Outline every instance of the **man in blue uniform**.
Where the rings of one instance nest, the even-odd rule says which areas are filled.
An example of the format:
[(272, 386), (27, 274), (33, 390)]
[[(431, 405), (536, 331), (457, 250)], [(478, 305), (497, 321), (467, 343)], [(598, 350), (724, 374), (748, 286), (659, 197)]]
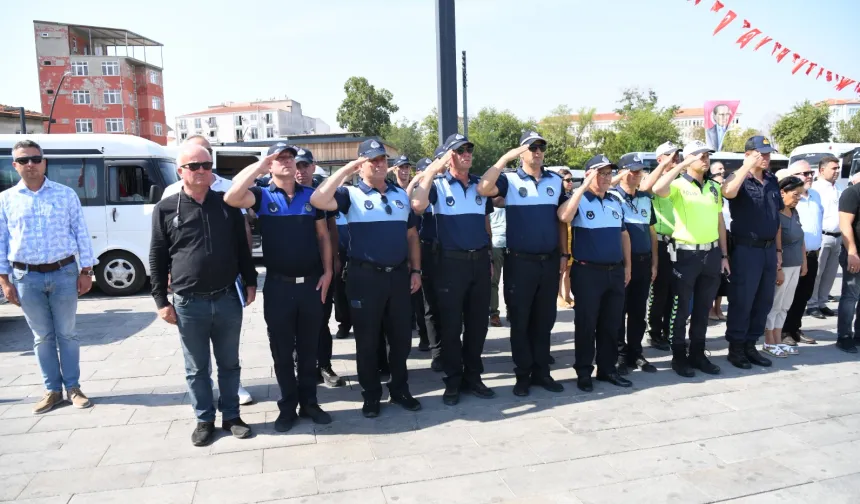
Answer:
[[(630, 238), (631, 252), (631, 277), (626, 289), (624, 307), (618, 335), (618, 374), (623, 375), (628, 374), (628, 368), (638, 368), (645, 372), (653, 373), (658, 370), (645, 359), (642, 353), (642, 342), (646, 327), (646, 310), (650, 286), (657, 273), (657, 236), (654, 226), (656, 222), (649, 193), (638, 190), (646, 166), (637, 153), (623, 155), (619, 163), (622, 173), (619, 185), (607, 192), (617, 198), (624, 211), (624, 223)], [(627, 318), (625, 324), (624, 314)]]
[(335, 219), (338, 235), (338, 247), (337, 251), (338, 259), (335, 264), (333, 283), (333, 297), (335, 318), (338, 323), (338, 329), (335, 335), (336, 339), (346, 339), (352, 327), (350, 315), (349, 304), (346, 296), (344, 276), (343, 274), (348, 264), (347, 252), (349, 247), (349, 233), (348, 226), (345, 215), (338, 211)]
[(488, 329), (487, 322), (487, 309), (490, 299), (491, 256), (488, 214), (492, 212), (491, 200), (478, 194), (479, 177), (469, 174), (474, 146), (464, 135), (454, 134), (445, 141), (445, 156), (431, 165), (412, 194), (412, 206), (416, 214), (421, 214), (431, 204), (436, 217), (440, 249), (436, 277), (436, 285), (441, 321), (441, 339), (446, 388), (442, 398), (446, 405), (458, 404), (461, 387), (481, 398), (491, 398), (496, 394), (480, 380), (483, 369), (481, 356)]
[[(323, 307), (332, 276), (332, 249), (324, 212), (317, 211), (309, 202), (313, 189), (296, 183), (296, 147), (280, 142), (270, 147), (264, 159), (247, 167), (234, 177), (232, 186), (225, 195), (225, 201), (235, 208), (252, 208), (259, 217), (266, 275), (264, 290), (264, 312), (277, 380), (282, 393), (278, 405), (281, 412), (275, 422), (275, 430), (284, 432), (292, 428), (299, 405), (299, 416), (309, 417), (317, 424), (331, 423), (331, 417), (318, 406), (316, 394), (316, 372)], [(255, 185), (255, 178), (271, 172), (271, 184), (264, 188)], [(294, 350), (297, 358), (298, 385), (293, 359)]]
[[(378, 349), (383, 326), (388, 339), (391, 380), (388, 384), (390, 401), (412, 411), (420, 410), (421, 404), (409, 393), (406, 363), (411, 347), (410, 294), (421, 288), (420, 245), (408, 197), (404, 191), (386, 180), (388, 162), (384, 145), (370, 138), (359, 145), (358, 159), (344, 166), (319, 187), (310, 200), (313, 206), (326, 211), (340, 211), (346, 215), (350, 234), (349, 263), (346, 285), (356, 340), (358, 375), (364, 398), (362, 413), (369, 418), (379, 416), (382, 390), (378, 365)], [(356, 187), (339, 187), (358, 172), (361, 179)]]
[[(560, 223), (557, 212), (559, 205), (566, 200), (560, 176), (543, 168), (544, 155), (548, 143), (536, 131), (525, 131), (520, 139), (519, 146), (503, 155), (481, 178), (478, 193), (484, 197), (502, 196), (506, 202), (506, 216), (507, 250), (503, 271), (504, 297), (509, 310), (508, 318), (511, 325), (511, 349), (515, 367), (516, 383), (512, 392), (518, 396), (527, 396), (532, 384), (539, 385), (552, 392), (562, 392), (564, 387), (550, 376), (550, 339), (557, 312), (556, 300), (561, 272), (566, 266), (568, 258), (561, 255), (566, 250), (567, 226)], [(503, 169), (519, 157), (523, 163), (516, 171), (502, 173)], [(485, 318), (488, 302), (483, 305)]]
[(775, 290), (777, 271), (781, 264), (781, 241), (779, 212), (784, 206), (776, 176), (768, 171), (771, 152), (777, 152), (766, 137), (754, 136), (747, 140), (745, 147), (745, 159), (742, 166), (728, 177), (722, 187), (722, 195), (728, 199), (732, 218), (731, 229), (734, 247), (731, 259), (731, 274), (729, 288), (729, 309), (726, 326), (726, 338), (729, 342), (729, 362), (740, 369), (749, 369), (752, 364), (766, 367), (771, 366), (771, 361), (760, 354), (755, 347), (758, 338), (763, 335), (767, 316), (772, 306)]
[(618, 168), (603, 155), (596, 155), (585, 164), (586, 178), (568, 201), (558, 209), (558, 217), (564, 222), (571, 222), (574, 238), (572, 283), (576, 301), (575, 320), (575, 365), (578, 388), (586, 392), (594, 390), (591, 375), (594, 368), (596, 343), (597, 379), (622, 387), (630, 387), (632, 383), (620, 375), (616, 368), (618, 335), (624, 310), (625, 288), (631, 277), (631, 242), (624, 220), (624, 210), (618, 199), (606, 194), (611, 182), (613, 168)]

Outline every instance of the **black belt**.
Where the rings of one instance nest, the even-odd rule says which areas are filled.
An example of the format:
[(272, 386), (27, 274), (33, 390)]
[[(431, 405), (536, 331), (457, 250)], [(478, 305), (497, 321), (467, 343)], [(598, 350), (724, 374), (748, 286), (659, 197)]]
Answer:
[(671, 235), (665, 235), (661, 234), (657, 233), (658, 241), (665, 243), (670, 243), (672, 239)]
[(842, 236), (842, 233), (840, 232), (828, 232), (824, 231), (823, 234), (829, 236), (833, 237), (837, 237), (837, 238)]
[(299, 277), (291, 277), (272, 271), (267, 271), (266, 273), (267, 277), (283, 282), (293, 284), (302, 284), (318, 278), (320, 276), (318, 275)]
[(643, 254), (632, 254), (631, 256), (631, 260), (635, 262), (646, 262), (646, 261), (650, 262), (652, 255), (651, 253), (647, 253)]
[(735, 245), (741, 245), (753, 247), (758, 248), (767, 248), (776, 243), (774, 239), (765, 240), (733, 235), (733, 241)]
[(393, 266), (385, 266), (369, 262), (352, 259), (351, 258), (350, 263), (350, 267), (358, 267), (364, 269), (388, 273), (405, 269), (406, 263), (405, 261), (397, 265)]
[(441, 253), (442, 257), (464, 260), (475, 260), (483, 258), (489, 259), (489, 252), (487, 247), (485, 247), (480, 249), (464, 251), (460, 250), (442, 250)]
[(225, 287), (214, 291), (202, 293), (194, 292), (190, 292), (186, 293), (184, 292), (176, 293), (181, 296), (186, 297), (191, 297), (205, 299), (210, 299), (215, 298), (227, 293), (231, 288), (236, 288), (232, 284)]
[(509, 249), (505, 249), (505, 254), (508, 255), (519, 258), (537, 261), (544, 261), (552, 259), (557, 256), (556, 252), (547, 254), (536, 254), (517, 252), (512, 251)]
[(623, 267), (623, 263), (612, 263), (608, 264), (604, 263), (594, 263), (578, 260), (573, 261), (579, 265), (591, 268), (602, 270), (610, 271), (618, 268)]
[(12, 262), (13, 267), (20, 270), (33, 271), (43, 273), (47, 273), (59, 270), (61, 268), (75, 261), (75, 256), (72, 255), (53, 263), (35, 265), (16, 262)]

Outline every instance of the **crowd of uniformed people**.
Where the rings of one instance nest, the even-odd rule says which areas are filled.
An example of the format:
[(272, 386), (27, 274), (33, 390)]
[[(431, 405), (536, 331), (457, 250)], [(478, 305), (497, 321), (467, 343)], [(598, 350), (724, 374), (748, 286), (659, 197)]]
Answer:
[[(801, 278), (809, 275), (808, 234), (820, 233), (825, 209), (813, 193), (809, 165), (795, 164), (777, 176), (768, 170), (770, 153), (775, 151), (765, 136), (748, 139), (743, 166), (729, 175), (709, 163), (710, 148), (697, 140), (681, 148), (667, 141), (656, 149), (658, 166), (651, 171), (637, 153), (624, 155), (617, 163), (600, 154), (585, 163), (585, 180), (574, 190), (569, 172), (556, 173), (543, 166), (547, 142), (537, 131), (525, 131), (517, 145), (479, 176), (471, 172), (474, 146), (464, 135), (453, 134), (429, 157), (414, 163), (403, 155), (390, 162), (384, 145), (370, 138), (360, 145), (357, 158), (325, 179), (314, 179), (313, 153), (281, 141), (271, 147), (266, 157), (237, 174), (225, 193), (187, 190), (188, 185), (210, 183), (212, 163), (206, 145), (190, 141), (181, 150), (178, 164), (186, 190), (158, 204), (154, 258), (194, 257), (183, 248), (207, 247), (217, 221), (234, 222), (229, 207), (247, 209), (260, 220), (266, 274), (263, 309), (281, 398), (275, 430), (288, 431), (300, 415), (322, 424), (332, 422), (315, 397), (318, 382), (335, 388), (345, 383), (331, 367), (332, 342), (328, 321), (333, 310), (338, 326), (334, 338), (343, 339), (354, 333), (358, 379), (364, 400), (362, 414), (369, 418), (379, 416), (384, 384), (390, 402), (413, 412), (422, 406), (410, 392), (407, 365), (414, 328), (419, 332), (418, 350), (430, 352), (432, 369), (444, 375), (443, 403), (456, 405), (464, 392), (488, 399), (496, 393), (482, 381), (482, 356), (489, 325), (502, 326), (500, 300), (505, 304), (517, 396), (526, 396), (534, 385), (556, 393), (565, 388), (551, 376), (550, 344), (560, 295), (575, 304), (575, 368), (579, 390), (593, 391), (592, 379), (630, 388), (630, 371), (657, 372), (642, 351), (646, 332), (652, 347), (672, 353), (671, 367), (681, 377), (721, 373), (706, 352), (706, 333), (721, 286), (728, 289), (728, 362), (741, 369), (771, 365), (769, 358), (797, 353), (797, 342), (815, 343), (796, 326), (783, 333), (794, 304), (805, 306), (813, 289), (796, 289)], [(255, 299), (256, 279), (243, 252), (237, 254), (243, 266), (224, 266), (238, 280), (219, 292), (174, 292), (174, 306), (166, 302), (164, 280), (152, 282), (162, 317), (179, 325), (187, 361), (189, 390), (208, 388), (210, 367), (187, 340), (200, 332), (201, 319), (189, 311), (190, 300), (214, 298), (228, 291), (246, 306)], [(214, 312), (207, 313), (222, 392), (218, 408), (237, 402), (226, 389), (239, 379), (222, 383), (222, 365), (238, 369), (238, 345), (219, 350), (220, 329)], [(195, 444), (208, 444), (213, 434), (211, 394), (199, 392), (191, 397), (199, 422), (192, 437)], [(181, 219), (193, 222), (198, 210), (206, 226), (194, 240), (180, 234)], [(237, 415), (222, 426), (240, 438), (251, 432)], [(239, 226), (231, 223), (232, 246), (243, 248)], [(570, 291), (559, 294), (560, 279), (568, 272)], [(818, 205), (799, 213), (798, 205), (810, 199)], [(173, 262), (172, 278), (189, 282)], [(756, 342), (765, 335), (761, 353)]]

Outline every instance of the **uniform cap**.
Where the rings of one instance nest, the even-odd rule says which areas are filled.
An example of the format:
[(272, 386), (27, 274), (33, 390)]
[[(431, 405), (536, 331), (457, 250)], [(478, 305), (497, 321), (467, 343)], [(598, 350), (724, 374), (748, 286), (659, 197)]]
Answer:
[(398, 167), (404, 165), (412, 165), (407, 156), (403, 155), (400, 155), (395, 161), (393, 166)]
[(706, 152), (711, 153), (716, 152), (701, 140), (695, 140), (685, 145), (683, 151), (685, 156), (695, 155)]
[(387, 155), (384, 145), (379, 141), (375, 139), (369, 139), (364, 141), (359, 145), (358, 152), (358, 157), (364, 157), (368, 159), (373, 159), (378, 157)]
[(617, 169), (617, 165), (613, 163), (603, 154), (598, 154), (587, 161), (584, 167), (584, 171), (593, 170), (598, 170), (605, 167), (610, 166)]
[(312, 165), (315, 163), (312, 152), (308, 149), (303, 148), (299, 148), (296, 153), (296, 162), (306, 162)]
[(625, 169), (631, 171), (639, 171), (647, 167), (643, 162), (639, 153), (629, 153), (622, 156), (619, 161), (619, 165), (621, 169)]
[(462, 134), (457, 133), (449, 136), (445, 141), (444, 145), (445, 151), (450, 150), (455, 150), (462, 146), (467, 144), (474, 145)]
[(525, 130), (521, 136), (519, 144), (520, 146), (529, 145), (537, 141), (542, 141), (545, 143), (547, 143), (545, 139), (541, 135), (535, 131), (529, 130)]
[(751, 151), (755, 150), (763, 154), (767, 153), (771, 153), (778, 152), (771, 144), (768, 138), (758, 135), (749, 138), (746, 142), (745, 147), (745, 151)]
[(295, 156), (298, 150), (295, 146), (287, 144), (286, 142), (279, 142), (271, 146), (270, 146), (267, 152), (267, 156), (270, 156), (274, 154), (279, 153), (286, 150), (291, 150)]
[(672, 142), (665, 142), (658, 147), (655, 152), (655, 156), (668, 155), (676, 152), (681, 149)]
[(434, 159), (440, 159), (447, 151), (445, 144), (442, 144), (437, 147), (434, 151)]
[(425, 158), (427, 157), (421, 159), (417, 162), (416, 169), (417, 172), (420, 172), (426, 169), (432, 162), (433, 161), (429, 158)]

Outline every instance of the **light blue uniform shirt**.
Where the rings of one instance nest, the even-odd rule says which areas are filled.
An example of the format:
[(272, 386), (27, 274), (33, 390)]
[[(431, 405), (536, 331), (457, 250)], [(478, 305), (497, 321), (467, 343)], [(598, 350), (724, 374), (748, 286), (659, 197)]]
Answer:
[(823, 228), (822, 227), (824, 210), (819, 193), (813, 189), (809, 189), (807, 195), (802, 196), (796, 207), (804, 234), (804, 242), (807, 252), (821, 249)]
[(504, 248), (507, 246), (506, 233), (506, 208), (494, 208), (493, 213), (489, 215), (492, 235), (492, 246), (495, 248)]

